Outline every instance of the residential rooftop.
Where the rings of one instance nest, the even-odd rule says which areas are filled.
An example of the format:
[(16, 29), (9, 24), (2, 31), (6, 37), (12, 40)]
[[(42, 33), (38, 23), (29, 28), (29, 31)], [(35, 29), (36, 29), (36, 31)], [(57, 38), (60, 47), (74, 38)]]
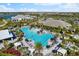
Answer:
[(1, 30), (0, 33), (0, 40), (1, 40), (13, 37), (13, 36), (9, 31), (8, 29), (4, 30)]
[(48, 19), (41, 21), (39, 21), (39, 23), (43, 23), (45, 25), (55, 27), (60, 27), (58, 26), (66, 28), (71, 26), (72, 25), (64, 21), (60, 20), (55, 20), (52, 18), (48, 18)]

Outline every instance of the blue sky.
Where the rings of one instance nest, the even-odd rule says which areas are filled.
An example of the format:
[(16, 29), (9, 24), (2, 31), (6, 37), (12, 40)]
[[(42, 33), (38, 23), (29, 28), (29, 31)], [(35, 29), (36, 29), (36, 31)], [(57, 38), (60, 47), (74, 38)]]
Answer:
[(0, 12), (26, 12), (30, 11), (37, 12), (46, 12), (44, 11), (49, 12), (79, 12), (79, 4), (77, 3), (49, 3), (51, 4), (47, 3), (0, 3)]

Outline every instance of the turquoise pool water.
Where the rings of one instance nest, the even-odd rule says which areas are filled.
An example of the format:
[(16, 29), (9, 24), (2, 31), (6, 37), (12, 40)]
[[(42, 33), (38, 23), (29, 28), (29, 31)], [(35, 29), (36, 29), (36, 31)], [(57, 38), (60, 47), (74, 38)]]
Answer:
[(30, 27), (28, 26), (25, 27), (21, 28), (21, 30), (24, 34), (24, 37), (28, 39), (30, 39), (34, 41), (34, 43), (39, 42), (43, 45), (41, 46), (45, 46), (49, 43), (48, 42), (49, 39), (54, 37), (55, 36), (49, 33), (47, 33), (41, 34), (41, 35), (36, 32), (38, 31), (30, 30)]

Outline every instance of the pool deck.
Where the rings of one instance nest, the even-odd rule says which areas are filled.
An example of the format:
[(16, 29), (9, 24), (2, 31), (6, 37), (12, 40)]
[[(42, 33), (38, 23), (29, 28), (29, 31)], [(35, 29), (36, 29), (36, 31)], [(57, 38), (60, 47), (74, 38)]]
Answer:
[(44, 48), (43, 50), (43, 54), (46, 55), (51, 53), (53, 49), (54, 50), (57, 46), (58, 45), (63, 41), (58, 38), (58, 43), (53, 45), (52, 47), (48, 49)]

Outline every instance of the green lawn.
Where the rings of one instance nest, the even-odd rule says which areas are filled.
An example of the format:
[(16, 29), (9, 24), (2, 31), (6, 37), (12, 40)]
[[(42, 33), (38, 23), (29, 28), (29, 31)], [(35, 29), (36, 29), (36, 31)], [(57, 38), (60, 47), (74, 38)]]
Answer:
[(0, 21), (0, 25), (4, 24), (3, 20), (1, 18)]

